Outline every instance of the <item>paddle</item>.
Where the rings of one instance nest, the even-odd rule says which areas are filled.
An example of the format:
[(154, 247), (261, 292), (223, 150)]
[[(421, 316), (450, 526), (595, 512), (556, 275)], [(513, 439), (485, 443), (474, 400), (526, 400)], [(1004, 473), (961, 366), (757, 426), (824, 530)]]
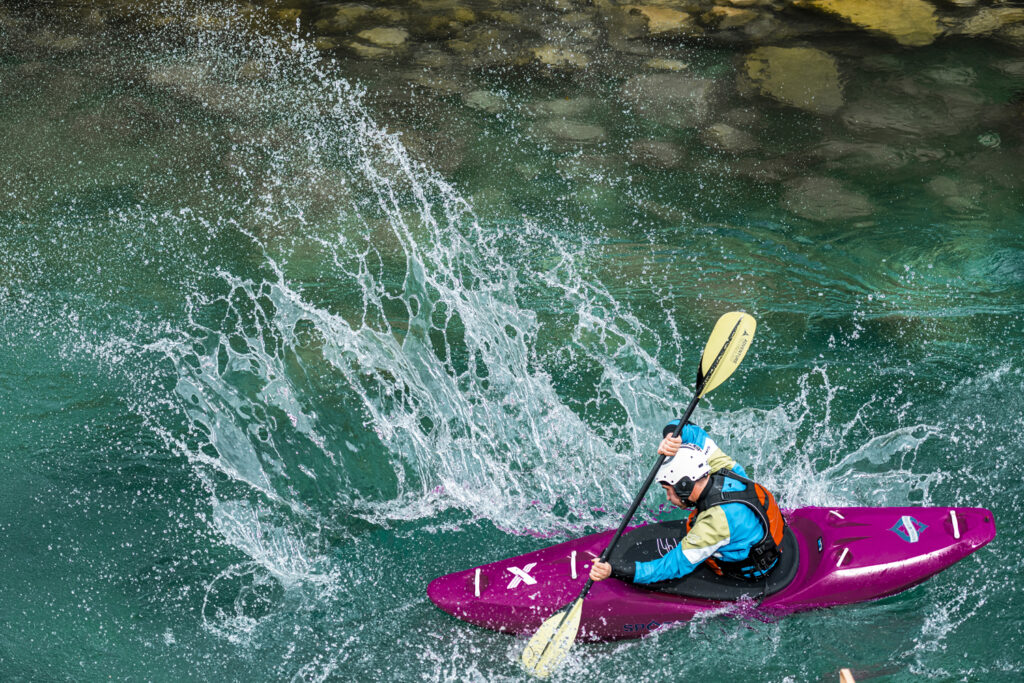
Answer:
[[(741, 312), (729, 312), (719, 318), (707, 342), (698, 367), (695, 394), (674, 432), (673, 437), (678, 437), (701, 397), (726, 380), (739, 365), (749, 347), (756, 328), (756, 322), (751, 315)], [(562, 610), (547, 619), (526, 646), (521, 658), (522, 663), (530, 673), (539, 677), (547, 677), (562, 661), (575, 640), (579, 629), (583, 601), (594, 583), (589, 578), (579, 596)], [(651, 485), (666, 456), (660, 454), (611, 541), (600, 557), (601, 563), (607, 560)]]

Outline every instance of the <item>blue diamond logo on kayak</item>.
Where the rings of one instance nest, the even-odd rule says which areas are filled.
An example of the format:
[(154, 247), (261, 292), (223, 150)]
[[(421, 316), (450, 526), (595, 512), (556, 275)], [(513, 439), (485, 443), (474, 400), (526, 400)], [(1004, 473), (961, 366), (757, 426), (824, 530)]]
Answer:
[(890, 530), (894, 532), (903, 540), (910, 543), (915, 543), (919, 540), (920, 536), (928, 527), (927, 525), (910, 516), (902, 516), (894, 525)]

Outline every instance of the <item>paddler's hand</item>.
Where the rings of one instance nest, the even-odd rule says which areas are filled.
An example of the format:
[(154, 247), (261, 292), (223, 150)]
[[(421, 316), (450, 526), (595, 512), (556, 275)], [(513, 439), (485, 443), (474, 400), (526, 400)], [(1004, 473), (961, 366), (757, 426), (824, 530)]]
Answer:
[(663, 455), (667, 457), (671, 457), (675, 456), (681, 446), (682, 442), (681, 437), (676, 437), (666, 436), (662, 441), (657, 451), (659, 455)]
[(608, 563), (595, 560), (590, 569), (589, 578), (595, 582), (601, 581), (610, 577), (611, 573), (611, 565)]

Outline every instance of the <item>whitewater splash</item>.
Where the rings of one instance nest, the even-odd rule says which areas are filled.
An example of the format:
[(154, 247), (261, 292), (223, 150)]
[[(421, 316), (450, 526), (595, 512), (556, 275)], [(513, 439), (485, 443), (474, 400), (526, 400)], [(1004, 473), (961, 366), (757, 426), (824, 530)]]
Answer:
[[(227, 19), (132, 48), (149, 85), (188, 108), (214, 113), (218, 127), (203, 134), (224, 153), (208, 173), (171, 179), (176, 208), (153, 213), (143, 203), (108, 217), (110, 233), (142, 231), (187, 271), (165, 284), (181, 301), (181, 320), (134, 326), (129, 336), (102, 342), (86, 337), (68, 353), (91, 352), (124, 369), (146, 356), (163, 372), (172, 370), (155, 392), (148, 375), (135, 379), (141, 396), (133, 405), (169, 449), (188, 458), (217, 510), (259, 509), (295, 539), (309, 539), (341, 515), (377, 523), (430, 517), (450, 507), (510, 529), (550, 533), (576, 528), (607, 516), (592, 503), (629, 498), (640, 476), (634, 454), (652, 449), (660, 426), (689, 392), (639, 341), (651, 332), (587, 272), (580, 244), (527, 219), (515, 225), (482, 223), (455, 189), (408, 154), (399, 137), (376, 125), (360, 93), (298, 36), (276, 29), (265, 35), (248, 33)], [(233, 525), (214, 524), (219, 534), (279, 579), (284, 574)], [(536, 312), (520, 304), (523, 293), (550, 298), (560, 325), (542, 325)], [(286, 563), (321, 568), (315, 544), (297, 540)], [(581, 383), (568, 385), (551, 372), (580, 371)]]
[[(181, 280), (184, 318), (147, 333), (93, 347), (113, 362), (147, 352), (172, 364), (172, 400), (183, 423), (167, 423), (165, 396), (135, 405), (171, 449), (189, 458), (218, 508), (237, 503), (269, 509), (294, 539), (310, 538), (342, 514), (377, 524), (430, 517), (451, 507), (508, 529), (547, 535), (607, 522), (607, 506), (631, 498), (662, 426), (692, 391), (662, 365), (648, 346), (655, 335), (589, 272), (584, 244), (527, 219), (515, 224), (482, 222), (456, 189), (407, 154), (400, 137), (376, 125), (359, 89), (333, 73), (331, 65), (298, 36), (276, 29), (267, 34), (241, 32), (228, 20), (135, 49), (150, 84), (188, 104), (226, 116), (229, 142), (218, 171), (193, 180), (195, 191), (179, 209), (151, 215), (142, 206), (118, 217), (121, 222), (143, 226), (188, 263), (192, 274)], [(860, 447), (850, 433), (861, 415), (836, 428), (829, 410), (836, 392), (823, 368), (805, 375), (796, 394), (778, 409), (703, 414), (707, 428), (791, 505), (855, 502), (862, 463), (913, 450), (937, 432), (929, 425), (902, 427)], [(558, 325), (543, 325), (522, 297), (552, 301)], [(900, 491), (908, 469), (870, 474), (873, 485)], [(203, 257), (218, 244), (241, 254), (231, 266)], [(296, 551), (300, 566), (322, 566), (313, 548)], [(216, 526), (225, 540), (253, 556), (253, 545)], [(674, 329), (666, 345), (684, 349), (684, 338)], [(814, 468), (824, 452), (834, 461), (824, 470)], [(552, 372), (579, 376), (571, 386)]]

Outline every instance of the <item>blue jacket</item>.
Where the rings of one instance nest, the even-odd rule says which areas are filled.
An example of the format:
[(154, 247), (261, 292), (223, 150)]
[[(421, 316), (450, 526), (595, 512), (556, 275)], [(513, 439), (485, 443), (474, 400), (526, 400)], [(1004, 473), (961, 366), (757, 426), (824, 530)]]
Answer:
[[(726, 503), (706, 510), (697, 516), (690, 530), (677, 546), (658, 560), (635, 563), (634, 583), (650, 583), (684, 577), (711, 556), (727, 561), (739, 561), (747, 558), (751, 548), (763, 538), (766, 531), (754, 513), (742, 503)], [(705, 451), (712, 473), (727, 467), (740, 476), (747, 477), (745, 469), (720, 450), (706, 431), (695, 425), (687, 424), (681, 432), (682, 442), (693, 444)], [(726, 491), (744, 490), (747, 484), (731, 479), (726, 479), (722, 489)], [(670, 425), (673, 429), (678, 421)]]

